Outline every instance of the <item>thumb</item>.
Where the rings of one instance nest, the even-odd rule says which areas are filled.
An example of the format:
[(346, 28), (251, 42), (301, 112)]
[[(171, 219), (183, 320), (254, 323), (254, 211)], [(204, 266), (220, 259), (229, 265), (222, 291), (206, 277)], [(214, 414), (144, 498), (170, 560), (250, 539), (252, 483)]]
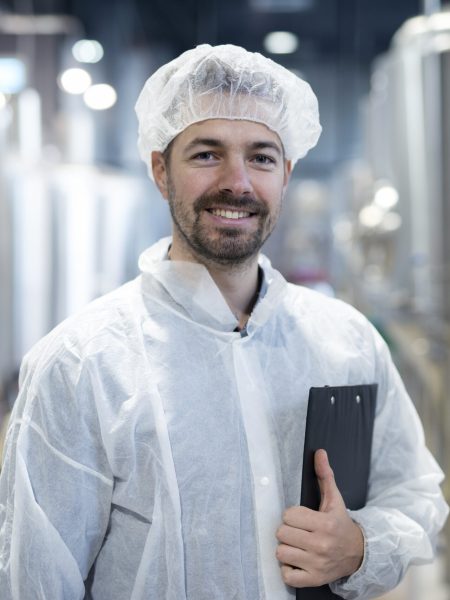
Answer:
[(328, 512), (334, 509), (342, 506), (345, 507), (342, 497), (336, 484), (333, 471), (329, 463), (327, 452), (323, 449), (315, 451), (314, 460), (315, 471), (318, 481), (321, 497), (319, 512)]

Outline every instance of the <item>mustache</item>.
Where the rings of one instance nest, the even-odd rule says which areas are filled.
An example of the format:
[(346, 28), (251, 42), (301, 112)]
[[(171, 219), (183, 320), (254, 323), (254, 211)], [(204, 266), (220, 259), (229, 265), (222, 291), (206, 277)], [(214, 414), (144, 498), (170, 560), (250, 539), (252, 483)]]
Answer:
[(218, 193), (204, 194), (197, 199), (194, 204), (194, 209), (197, 213), (212, 208), (233, 208), (237, 210), (250, 212), (252, 213), (266, 215), (268, 211), (266, 204), (258, 200), (252, 195), (247, 194), (237, 196), (233, 194), (224, 192), (216, 192)]

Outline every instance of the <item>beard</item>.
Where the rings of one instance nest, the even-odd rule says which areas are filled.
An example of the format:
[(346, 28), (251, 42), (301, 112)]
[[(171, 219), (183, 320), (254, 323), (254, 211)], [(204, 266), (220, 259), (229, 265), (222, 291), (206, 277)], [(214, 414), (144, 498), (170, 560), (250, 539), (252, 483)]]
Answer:
[[(227, 266), (236, 266), (243, 265), (256, 256), (264, 243), (272, 232), (279, 216), (279, 207), (276, 213), (271, 213), (266, 203), (250, 195), (238, 196), (228, 193), (220, 192), (213, 194), (205, 194), (196, 199), (192, 206), (186, 206), (182, 200), (177, 200), (174, 187), (169, 182), (168, 198), (171, 215), (175, 227), (191, 251), (205, 261)], [(204, 211), (213, 208), (232, 208), (238, 211), (248, 212), (252, 214), (252, 219), (257, 219), (257, 227), (249, 231), (248, 228), (234, 227), (205, 225), (203, 221)]]

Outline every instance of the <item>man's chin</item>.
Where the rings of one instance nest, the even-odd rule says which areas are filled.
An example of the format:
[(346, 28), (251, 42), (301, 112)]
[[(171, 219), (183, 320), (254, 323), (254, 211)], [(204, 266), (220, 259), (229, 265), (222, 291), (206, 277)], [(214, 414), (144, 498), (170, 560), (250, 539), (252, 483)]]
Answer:
[(256, 258), (262, 245), (258, 243), (244, 246), (237, 244), (223, 244), (211, 245), (198, 245), (196, 248), (197, 253), (210, 262), (214, 262), (223, 265), (231, 265), (244, 264)]

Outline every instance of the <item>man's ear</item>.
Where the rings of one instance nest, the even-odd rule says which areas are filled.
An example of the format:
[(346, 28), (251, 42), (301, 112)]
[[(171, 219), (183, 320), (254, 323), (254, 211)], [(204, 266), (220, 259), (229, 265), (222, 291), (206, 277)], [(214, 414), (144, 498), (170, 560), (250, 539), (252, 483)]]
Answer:
[(162, 153), (158, 151), (153, 151), (151, 154), (151, 159), (152, 169), (154, 180), (158, 188), (164, 199), (168, 200), (168, 175), (166, 162)]
[(290, 160), (285, 160), (284, 165), (284, 173), (283, 186), (283, 190), (284, 192), (289, 182), (292, 171), (292, 161)]

